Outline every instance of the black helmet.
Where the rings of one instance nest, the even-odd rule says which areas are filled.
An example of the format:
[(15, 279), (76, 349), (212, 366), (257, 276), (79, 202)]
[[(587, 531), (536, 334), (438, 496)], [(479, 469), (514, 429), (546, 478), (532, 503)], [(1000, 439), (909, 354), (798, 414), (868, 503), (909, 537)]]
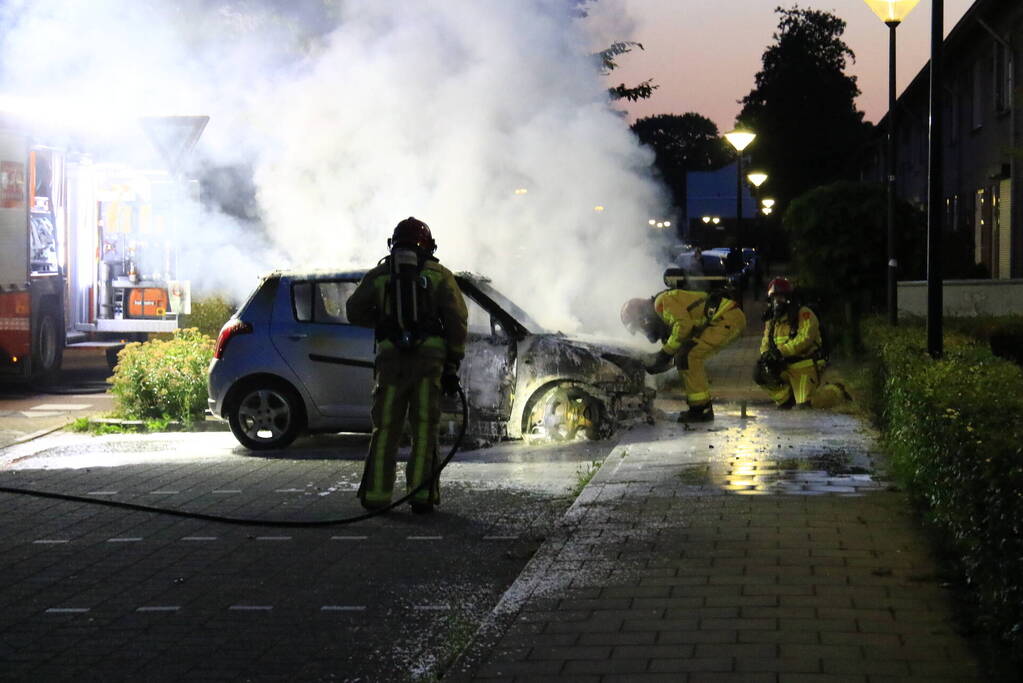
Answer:
[(651, 343), (661, 339), (664, 323), (655, 311), (652, 299), (633, 298), (627, 301), (621, 308), (620, 315), (622, 323), (632, 335), (641, 330)]
[(392, 237), (388, 239), (388, 247), (393, 249), (397, 247), (414, 248), (428, 255), (433, 253), (437, 247), (429, 227), (426, 223), (413, 217), (410, 217), (399, 222), (394, 229)]

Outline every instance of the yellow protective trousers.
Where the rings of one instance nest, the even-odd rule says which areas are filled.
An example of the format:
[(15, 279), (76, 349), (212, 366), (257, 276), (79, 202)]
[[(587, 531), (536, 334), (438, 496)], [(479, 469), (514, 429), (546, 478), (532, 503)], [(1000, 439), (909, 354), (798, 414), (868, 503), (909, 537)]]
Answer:
[(733, 308), (719, 314), (711, 325), (707, 327), (694, 339), (683, 346), (679, 353), (685, 353), (687, 346), (690, 349), (684, 362), (679, 364), (679, 371), (689, 407), (704, 406), (711, 402), (710, 384), (705, 369), (705, 360), (739, 337), (746, 325), (746, 317), (740, 308)]
[[(370, 508), (387, 506), (391, 500), (396, 473), (396, 455), (407, 417), (412, 431), (412, 448), (406, 467), (406, 490), (411, 491), (431, 475), (438, 463), (437, 442), (440, 411), (442, 359), (426, 358), (416, 354), (399, 352), (377, 357), (376, 380), (372, 412), (373, 430), (370, 446), (358, 495), (364, 506)], [(412, 500), (416, 502), (440, 503), (439, 476), (435, 476), (429, 487), (416, 493)]]
[(793, 398), (796, 405), (801, 405), (811, 401), (815, 392), (820, 385), (824, 367), (823, 361), (816, 361), (812, 359), (805, 359), (787, 365), (786, 369), (780, 374), (781, 383), (774, 385), (765, 385), (764, 388), (775, 403), (781, 405)]

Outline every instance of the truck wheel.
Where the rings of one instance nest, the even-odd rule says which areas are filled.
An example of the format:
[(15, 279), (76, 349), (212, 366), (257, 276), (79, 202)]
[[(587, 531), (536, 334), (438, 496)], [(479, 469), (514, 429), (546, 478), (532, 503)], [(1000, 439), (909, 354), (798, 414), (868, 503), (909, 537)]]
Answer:
[(264, 450), (285, 448), (293, 441), (304, 427), (304, 411), (300, 397), (293, 389), (281, 383), (265, 381), (246, 385), (232, 402), (227, 416), (231, 430), (240, 443), (251, 450)]
[(32, 365), (33, 379), (39, 382), (47, 382), (55, 380), (61, 368), (64, 340), (63, 326), (51, 307), (46, 307), (41, 314), (35, 332), (33, 343)]

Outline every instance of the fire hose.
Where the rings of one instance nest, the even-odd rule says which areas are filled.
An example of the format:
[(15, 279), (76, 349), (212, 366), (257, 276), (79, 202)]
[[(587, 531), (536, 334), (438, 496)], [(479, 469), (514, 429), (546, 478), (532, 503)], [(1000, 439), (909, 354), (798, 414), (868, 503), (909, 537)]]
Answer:
[(0, 493), (18, 494), (41, 498), (84, 503), (122, 509), (233, 525), (286, 528), (304, 528), (337, 526), (366, 520), (385, 513), (411, 500), (414, 495), (430, 486), (454, 457), (461, 445), (465, 435), (468, 422), (468, 403), (463, 389), (459, 385), (458, 390), (462, 412), (462, 422), (459, 432), (446, 457), (431, 471), (430, 475), (402, 497), (386, 506), (351, 517), (309, 521), (271, 520), (231, 517), (116, 501), (14, 487), (0, 486)]

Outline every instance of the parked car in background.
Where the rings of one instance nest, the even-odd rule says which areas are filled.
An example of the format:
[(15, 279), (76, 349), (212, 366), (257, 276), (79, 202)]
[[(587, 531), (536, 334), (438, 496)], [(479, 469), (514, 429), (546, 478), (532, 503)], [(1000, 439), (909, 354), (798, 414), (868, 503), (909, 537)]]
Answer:
[[(209, 408), (214, 415), (227, 420), (237, 440), (250, 449), (283, 448), (305, 432), (370, 432), (374, 357), (374, 331), (348, 323), (345, 304), (366, 271), (288, 271), (268, 274), (233, 318), (221, 329), (208, 375)], [(548, 332), (478, 275), (460, 274), (455, 277), (469, 306), (469, 337), (460, 376), (469, 401), (469, 434), (488, 440), (511, 438), (566, 440), (578, 437), (603, 438), (612, 433), (620, 420), (649, 414), (654, 391), (646, 388), (643, 364), (630, 351)]]

